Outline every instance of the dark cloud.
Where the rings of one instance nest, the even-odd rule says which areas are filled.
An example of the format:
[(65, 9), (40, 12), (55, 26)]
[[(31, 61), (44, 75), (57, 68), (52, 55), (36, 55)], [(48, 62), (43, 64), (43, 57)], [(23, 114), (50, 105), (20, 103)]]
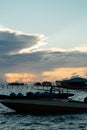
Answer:
[(1, 65), (0, 69), (2, 67), (1, 71), (4, 72), (2, 71), (11, 72), (31, 72), (36, 73), (45, 71), (54, 69), (55, 68), (72, 67), (87, 67), (87, 60), (86, 62), (87, 53), (75, 52), (58, 52), (54, 53), (56, 52), (41, 51), (37, 51), (37, 52), (25, 54), (21, 54), (13, 55), (4, 56), (2, 61), (0, 63), (0, 67)]
[(4, 28), (5, 29), (1, 29), (0, 32), (0, 55), (7, 54), (11, 54), (9, 53), (14, 54), (20, 53), (19, 52), (19, 51), (25, 48), (29, 48), (38, 44), (40, 44), (40, 42), (42, 42), (45, 38), (45, 36), (40, 34), (35, 35), (31, 34), (26, 34), (19, 32), (8, 29), (8, 30)]
[[(55, 50), (55, 51), (51, 49), (52, 50), (39, 50), (37, 47), (36, 51), (33, 47), (39, 44), (40, 46), (40, 42), (44, 40), (44, 36), (42, 35), (31, 35), (27, 34), (19, 33), (15, 31), (9, 30), (10, 29), (6, 30), (5, 29), (0, 31), (0, 73), (8, 73), (12, 72), (19, 73), (43, 73), (44, 71), (48, 71), (52, 70), (56, 68), (73, 67), (87, 67), (87, 54), (86, 52), (74, 51), (59, 51)], [(31, 50), (26, 53), (26, 50), (25, 48), (32, 48)], [(23, 49), (25, 50), (23, 53), (19, 53), (21, 49), (22, 51)]]

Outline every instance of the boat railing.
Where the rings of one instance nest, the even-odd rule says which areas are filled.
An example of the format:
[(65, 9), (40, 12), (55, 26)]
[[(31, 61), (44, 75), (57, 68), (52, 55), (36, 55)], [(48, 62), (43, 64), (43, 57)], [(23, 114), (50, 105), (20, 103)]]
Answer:
[(3, 87), (2, 85), (1, 88), (2, 86), (1, 91), (0, 95), (1, 94), (10, 95), (11, 93), (15, 93), (16, 95), (21, 92), (25, 97), (26, 93), (31, 92), (35, 93), (39, 91), (41, 93), (47, 92), (48, 93), (58, 94), (69, 93), (67, 92), (69, 91), (65, 90), (64, 89), (54, 85), (41, 85), (27, 84), (17, 85), (19, 84), (12, 85), (14, 84), (7, 84), (7, 85)]

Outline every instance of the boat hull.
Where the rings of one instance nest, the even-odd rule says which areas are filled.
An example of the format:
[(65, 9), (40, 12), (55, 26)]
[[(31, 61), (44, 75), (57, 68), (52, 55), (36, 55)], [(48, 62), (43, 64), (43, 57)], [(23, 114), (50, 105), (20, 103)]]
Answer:
[(83, 112), (87, 112), (87, 104), (82, 102), (69, 102), (56, 99), (58, 100), (25, 100), (17, 99), (19, 100), (4, 99), (6, 100), (2, 100), (0, 101), (3, 105), (12, 109), (19, 113), (30, 113), (43, 114), (41, 113), (45, 114), (43, 113), (48, 114), (55, 114), (59, 113), (57, 114), (64, 113), (74, 113)]

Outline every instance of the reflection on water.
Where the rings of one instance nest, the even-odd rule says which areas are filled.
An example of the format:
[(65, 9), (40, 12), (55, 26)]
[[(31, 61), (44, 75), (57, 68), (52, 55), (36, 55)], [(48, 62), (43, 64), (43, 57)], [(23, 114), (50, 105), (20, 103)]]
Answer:
[(25, 114), (19, 114), (12, 112), (5, 112), (8, 111), (4, 109), (0, 115), (0, 129), (3, 130), (13, 130), (11, 129), (16, 130), (41, 130), (39, 129), (44, 130), (87, 130), (87, 116), (86, 112), (85, 114), (77, 114), (71, 115), (73, 114), (67, 115), (58, 115), (52, 116), (54, 115), (50, 116), (52, 115), (46, 116), (40, 116)]

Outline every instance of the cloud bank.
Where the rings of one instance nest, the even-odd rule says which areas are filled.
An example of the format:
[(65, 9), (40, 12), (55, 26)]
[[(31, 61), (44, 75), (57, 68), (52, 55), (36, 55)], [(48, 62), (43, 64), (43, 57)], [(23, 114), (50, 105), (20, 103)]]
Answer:
[(4, 55), (5, 53), (5, 55), (10, 54), (19, 54), (23, 49), (27, 49), (35, 46), (40, 46), (46, 38), (45, 37), (44, 35), (40, 34), (28, 34), (17, 31), (16, 31), (2, 27), (0, 27), (0, 55)]
[[(40, 34), (28, 34), (2, 27), (0, 27), (0, 72), (1, 74), (5, 74), (6, 77), (9, 77), (9, 73), (11, 78), (12, 74), (12, 73), (16, 75), (17, 74), (21, 74), (18, 76), (22, 78), (19, 79), (22, 79), (24, 74), (27, 75), (26, 80), (31, 74), (32, 80), (36, 78), (37, 79), (36, 77), (38, 77), (38, 79), (43, 78), (47, 72), (51, 72), (56, 70), (56, 71), (61, 68), (79, 68), (83, 67), (86, 74), (87, 60), (87, 54), (86, 50), (87, 46), (85, 45), (73, 48), (68, 50), (56, 48), (46, 49), (40, 49), (40, 46), (45, 45), (47, 44), (43, 41), (47, 39), (46, 38), (44, 35)], [(53, 74), (51, 73), (50, 73), (51, 75)], [(54, 77), (54, 74), (53, 75)]]

